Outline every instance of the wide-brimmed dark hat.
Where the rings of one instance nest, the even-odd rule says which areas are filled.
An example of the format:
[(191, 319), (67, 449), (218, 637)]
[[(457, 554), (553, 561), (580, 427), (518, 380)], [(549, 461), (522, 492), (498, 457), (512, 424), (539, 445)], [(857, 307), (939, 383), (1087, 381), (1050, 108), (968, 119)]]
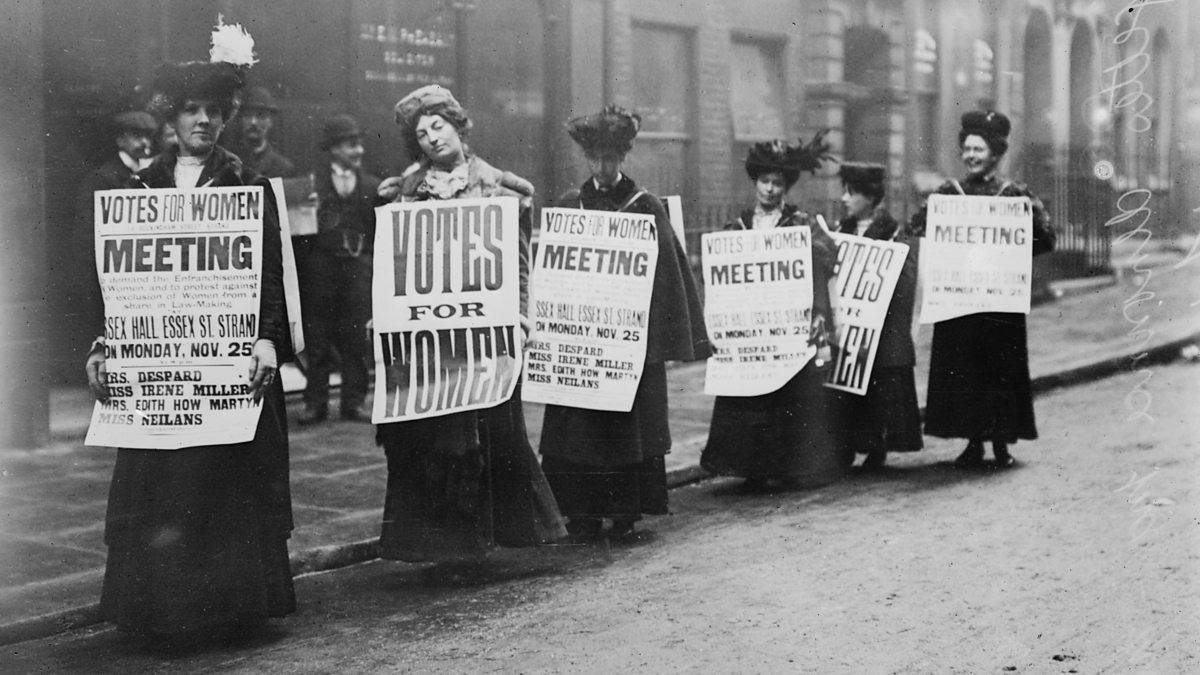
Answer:
[(353, 117), (347, 114), (338, 114), (327, 120), (323, 127), (320, 148), (326, 150), (343, 141), (360, 138), (362, 134), (357, 122)]
[(129, 132), (153, 137), (158, 131), (158, 123), (152, 115), (146, 112), (133, 110), (121, 112), (114, 115), (112, 119), (113, 129), (118, 133)]
[(238, 24), (224, 25), (220, 16), (211, 36), (210, 60), (160, 64), (156, 70), (153, 82), (154, 95), (149, 104), (150, 110), (162, 116), (170, 116), (186, 99), (217, 101), (227, 108), (227, 117), (236, 111), (238, 91), (244, 86), (247, 71), (255, 63), (253, 38)]
[(641, 118), (637, 114), (615, 105), (605, 106), (599, 113), (573, 118), (566, 123), (566, 129), (571, 138), (587, 153), (610, 151), (625, 155), (632, 149), (632, 142), (640, 130)]
[(247, 89), (242, 97), (242, 101), (241, 106), (242, 110), (261, 110), (273, 113), (277, 113), (280, 109), (275, 99), (270, 90), (262, 86), (254, 86)]
[(763, 173), (772, 172), (781, 172), (789, 185), (797, 181), (801, 172), (816, 172), (824, 162), (836, 162), (835, 158), (829, 154), (830, 146), (824, 139), (829, 129), (818, 132), (806, 145), (801, 138), (795, 146), (780, 140), (755, 143), (750, 147), (745, 162), (745, 167), (748, 175), (755, 180)]
[(842, 162), (839, 168), (839, 176), (844, 183), (856, 185), (882, 184), (886, 177), (886, 171), (884, 166), (880, 164), (861, 162)]

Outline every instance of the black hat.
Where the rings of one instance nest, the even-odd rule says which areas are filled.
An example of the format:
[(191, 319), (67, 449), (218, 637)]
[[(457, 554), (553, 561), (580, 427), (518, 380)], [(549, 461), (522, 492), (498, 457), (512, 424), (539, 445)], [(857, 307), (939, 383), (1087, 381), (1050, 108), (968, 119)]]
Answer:
[(962, 131), (971, 134), (976, 134), (981, 136), (1007, 139), (1011, 129), (1011, 122), (1002, 112), (990, 111), (970, 111), (963, 114), (961, 119)]
[(604, 107), (599, 113), (574, 118), (566, 123), (567, 132), (576, 143), (587, 153), (611, 151), (624, 155), (631, 150), (633, 140), (640, 130), (641, 116), (611, 104)]
[(885, 180), (886, 174), (885, 167), (879, 164), (860, 162), (842, 162), (839, 169), (839, 176), (844, 183), (851, 184), (881, 184)]
[(1008, 136), (1011, 130), (1011, 121), (1001, 112), (990, 111), (970, 111), (962, 115), (962, 128), (959, 134), (959, 140), (960, 146), (969, 135), (977, 135), (984, 139), (994, 155), (998, 157), (1003, 156), (1008, 150)]
[(113, 116), (112, 121), (113, 126), (117, 133), (129, 132), (149, 136), (155, 135), (158, 130), (158, 124), (152, 115), (143, 111), (124, 111)]
[(324, 125), (320, 147), (323, 150), (329, 150), (332, 146), (349, 139), (355, 139), (361, 137), (362, 133), (355, 119), (347, 114), (338, 114), (326, 121)]
[(773, 172), (781, 172), (789, 186), (795, 183), (801, 172), (814, 172), (820, 168), (823, 162), (836, 161), (828, 152), (831, 146), (823, 140), (829, 130), (825, 129), (815, 134), (811, 141), (805, 145), (802, 138), (795, 146), (780, 140), (769, 141), (756, 143), (750, 147), (745, 163), (747, 174), (755, 181), (762, 173)]
[(279, 112), (279, 107), (269, 89), (261, 86), (255, 86), (247, 89), (242, 101), (241, 108), (244, 110), (261, 110), (274, 113)]
[(236, 111), (237, 94), (244, 84), (246, 72), (255, 62), (253, 38), (238, 24), (226, 25), (220, 16), (211, 36), (210, 60), (160, 64), (155, 73), (153, 85), (155, 93), (149, 104), (151, 111), (169, 118), (188, 98), (220, 102), (228, 119)]

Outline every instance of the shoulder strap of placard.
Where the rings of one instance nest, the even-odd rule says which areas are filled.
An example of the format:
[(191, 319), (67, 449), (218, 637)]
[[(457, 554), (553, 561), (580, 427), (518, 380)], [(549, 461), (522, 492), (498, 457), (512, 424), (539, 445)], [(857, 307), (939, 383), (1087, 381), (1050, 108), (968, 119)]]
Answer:
[(615, 211), (622, 212), (631, 206), (642, 196), (647, 193), (645, 189), (637, 189), (625, 202)]
[(960, 195), (964, 195), (966, 194), (960, 183), (955, 179), (951, 179), (951, 183)]
[(1012, 181), (1008, 180), (1003, 183), (996, 193), (996, 196), (1000, 196), (1012, 185)]

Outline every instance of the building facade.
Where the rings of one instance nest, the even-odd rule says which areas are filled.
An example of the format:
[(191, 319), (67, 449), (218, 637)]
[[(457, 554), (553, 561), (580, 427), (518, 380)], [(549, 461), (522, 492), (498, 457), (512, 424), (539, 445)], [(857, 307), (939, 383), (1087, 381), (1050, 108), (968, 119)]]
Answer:
[[(76, 324), (69, 280), (91, 264), (65, 255), (60, 244), (80, 234), (74, 199), (82, 177), (113, 150), (108, 115), (142, 103), (157, 62), (206, 58), (208, 31), (219, 13), (249, 28), (261, 59), (251, 72), (251, 83), (268, 87), (282, 105), (272, 142), (306, 171), (325, 161), (316, 145), (323, 120), (341, 111), (356, 115), (366, 132), (367, 167), (392, 175), (408, 165), (392, 120), (394, 101), (421, 84), (440, 83), (452, 88), (474, 117), (469, 147), (494, 164), (533, 180), (543, 204), (586, 178), (586, 163), (563, 129), (565, 120), (614, 102), (639, 111), (644, 128), (626, 165), (629, 174), (654, 192), (682, 197), (689, 240), (721, 225), (753, 199), (741, 162), (750, 143), (776, 138), (807, 138), (827, 127), (835, 156), (889, 167), (888, 207), (902, 219), (943, 179), (960, 175), (956, 136), (962, 111), (990, 106), (1009, 114), (1015, 126), (1004, 170), (1043, 197), (1061, 234), (1060, 250), (1039, 263), (1042, 276), (1083, 276), (1107, 271), (1112, 218), (1123, 195), (1147, 196), (1155, 236), (1194, 232), (1200, 172), (1200, 65), (1194, 49), (1200, 17), (1190, 2), (1123, 0), (345, 0), (90, 0), (19, 0), (5, 10), (22, 41), (10, 45), (13, 81), (6, 104), (21, 124), (7, 130), (5, 142), (24, 151), (8, 182), (23, 198), (5, 203), (4, 238), (21, 248), (15, 262), (46, 261), (4, 288), (9, 315), (36, 304), (37, 340), (14, 328), (3, 335), (26, 377), (61, 385), (78, 383), (90, 329)], [(789, 197), (808, 210), (836, 218), (841, 187), (833, 169), (801, 180)]]

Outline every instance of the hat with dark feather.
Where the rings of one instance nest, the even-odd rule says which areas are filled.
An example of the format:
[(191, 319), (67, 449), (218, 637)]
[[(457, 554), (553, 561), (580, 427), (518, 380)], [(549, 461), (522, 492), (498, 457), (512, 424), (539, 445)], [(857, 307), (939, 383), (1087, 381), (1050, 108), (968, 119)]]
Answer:
[(640, 116), (616, 105), (611, 104), (604, 107), (599, 113), (573, 118), (566, 123), (566, 129), (571, 138), (587, 153), (610, 151), (625, 155), (632, 149), (632, 142), (640, 130), (641, 120)]
[(781, 172), (789, 186), (797, 181), (801, 172), (816, 172), (824, 162), (837, 162), (836, 158), (829, 154), (830, 146), (824, 139), (829, 130), (825, 129), (815, 134), (811, 141), (805, 144), (801, 138), (795, 146), (778, 140), (755, 143), (750, 148), (745, 161), (745, 167), (749, 176), (756, 180), (761, 174), (769, 172)]

